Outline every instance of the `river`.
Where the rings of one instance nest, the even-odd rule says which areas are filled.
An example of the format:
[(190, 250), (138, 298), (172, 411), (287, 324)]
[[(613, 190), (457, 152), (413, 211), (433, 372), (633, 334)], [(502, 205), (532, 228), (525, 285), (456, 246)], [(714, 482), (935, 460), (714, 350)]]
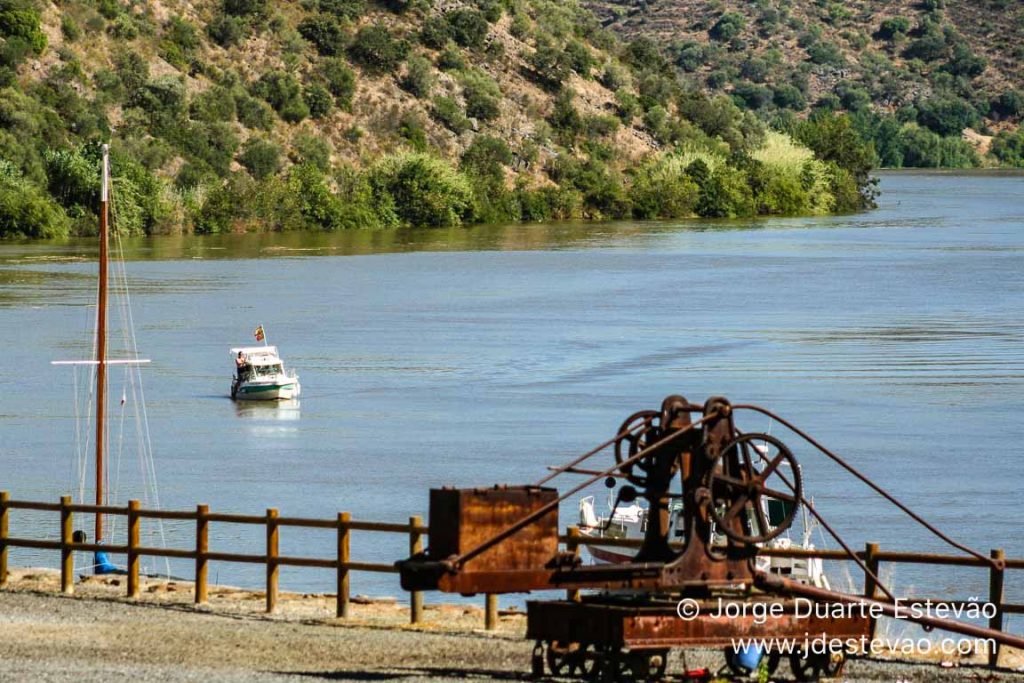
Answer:
[[(879, 209), (855, 215), (761, 220), (487, 226), (459, 230), (167, 237), (125, 241), (139, 351), (153, 362), (142, 371), (161, 502), (168, 509), (207, 503), (213, 510), (325, 517), (347, 509), (356, 519), (401, 521), (426, 512), (428, 487), (535, 481), (549, 465), (562, 462), (611, 436), (625, 416), (676, 392), (698, 402), (713, 394), (765, 405), (796, 422), (942, 528), (983, 552), (1001, 546), (1012, 556), (1024, 556), (1020, 506), (1024, 469), (1018, 462), (1024, 430), (1024, 175), (882, 173)], [(49, 361), (90, 356), (95, 245), (76, 243), (0, 243), (0, 321), (5, 337), (0, 415), (4, 488), (16, 498), (52, 499), (76, 489), (74, 387), (87, 379)], [(849, 476), (806, 448), (796, 448), (808, 494), (854, 548), (875, 540), (884, 547), (943, 552), (947, 548)], [(228, 397), (232, 346), (249, 343), (258, 323), (300, 375), (304, 390), (299, 406), (236, 405)], [(987, 584), (985, 571), (947, 573), (900, 567), (891, 578), (903, 590), (978, 595)], [(353, 557), (390, 563), (405, 554), (404, 540), (363, 535), (354, 538)], [(331, 556), (331, 538), (285, 529), (281, 550)], [(283, 589), (331, 591), (331, 572), (293, 569), (282, 573)], [(130, 498), (135, 459), (112, 427), (112, 462), (119, 461), (119, 496)], [(222, 526), (212, 546), (261, 553), (262, 535)], [(216, 564), (210, 580), (259, 586), (261, 569)], [(398, 583), (390, 576), (356, 575), (353, 591), (395, 595)], [(56, 534), (57, 519), (12, 512), (12, 527)], [(12, 564), (57, 564), (56, 555), (12, 549)], [(192, 530), (168, 525), (170, 544), (189, 547)], [(781, 430), (764, 420), (744, 417), (741, 428)], [(562, 527), (575, 521), (575, 502), (562, 508)], [(116, 421), (121, 390), (117, 371), (112, 381)], [(1009, 590), (1020, 595), (1024, 582), (1010, 576)], [(172, 566), (172, 573), (190, 576), (188, 564)]]

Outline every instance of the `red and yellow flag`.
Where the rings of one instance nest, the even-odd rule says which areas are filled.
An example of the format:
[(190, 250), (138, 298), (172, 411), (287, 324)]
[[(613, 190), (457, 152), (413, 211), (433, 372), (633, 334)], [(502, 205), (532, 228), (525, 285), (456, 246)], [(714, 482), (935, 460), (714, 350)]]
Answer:
[(262, 325), (260, 325), (254, 330), (254, 334), (256, 341), (260, 342), (264, 341), (265, 337), (264, 329)]

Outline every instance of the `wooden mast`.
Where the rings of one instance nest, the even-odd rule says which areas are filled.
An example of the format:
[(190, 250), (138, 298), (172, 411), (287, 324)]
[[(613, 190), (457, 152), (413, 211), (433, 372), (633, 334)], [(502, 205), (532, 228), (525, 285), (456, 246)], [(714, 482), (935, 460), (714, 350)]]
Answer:
[[(99, 225), (99, 279), (97, 309), (97, 330), (96, 359), (97, 363), (96, 386), (96, 431), (95, 444), (96, 506), (104, 505), (104, 462), (106, 434), (105, 425), (106, 391), (106, 323), (108, 284), (108, 220), (109, 198), (109, 145), (102, 145), (102, 168)], [(103, 514), (97, 511), (95, 518), (95, 542), (100, 543), (103, 539)]]

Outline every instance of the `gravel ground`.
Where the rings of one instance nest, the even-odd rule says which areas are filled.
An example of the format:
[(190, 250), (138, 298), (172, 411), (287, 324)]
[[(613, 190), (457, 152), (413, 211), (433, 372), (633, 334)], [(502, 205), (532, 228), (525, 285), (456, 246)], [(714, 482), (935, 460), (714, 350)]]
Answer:
[[(521, 615), (506, 614), (498, 633), (483, 633), (481, 611), (463, 606), (436, 607), (426, 612), (431, 624), (415, 628), (403, 624), (408, 614), (401, 605), (385, 603), (356, 605), (354, 618), (344, 621), (331, 618), (327, 596), (283, 596), (281, 615), (261, 616), (259, 593), (233, 590), (212, 591), (211, 607), (200, 611), (189, 604), (187, 587), (157, 582), (144, 587), (144, 600), (131, 603), (118, 596), (123, 589), (110, 579), (82, 581), (76, 588), (76, 597), (54, 594), (52, 573), (22, 571), (8, 590), (0, 591), (0, 681), (27, 681), (93, 683), (127, 680), (181, 682), (190, 681), (261, 682), (328, 680), (332, 681), (527, 680), (532, 646), (522, 638), (526, 620)], [(976, 667), (940, 668), (936, 664), (857, 660), (847, 664), (843, 681), (1024, 681), (1024, 675)], [(685, 663), (676, 655), (670, 662), (670, 673), (705, 666), (716, 670), (723, 662), (718, 652), (690, 651)], [(785, 663), (778, 673), (789, 676)]]

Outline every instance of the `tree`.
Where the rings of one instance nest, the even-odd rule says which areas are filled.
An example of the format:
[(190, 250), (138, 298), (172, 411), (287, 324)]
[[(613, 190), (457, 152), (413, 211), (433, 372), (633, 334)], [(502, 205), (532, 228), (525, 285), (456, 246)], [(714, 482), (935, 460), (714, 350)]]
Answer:
[(446, 162), (423, 153), (412, 153), (387, 157), (371, 168), (369, 177), (375, 198), (386, 221), (395, 224), (430, 227), (447, 227), (460, 225), (470, 212), (473, 198), (472, 190), (466, 178)]

